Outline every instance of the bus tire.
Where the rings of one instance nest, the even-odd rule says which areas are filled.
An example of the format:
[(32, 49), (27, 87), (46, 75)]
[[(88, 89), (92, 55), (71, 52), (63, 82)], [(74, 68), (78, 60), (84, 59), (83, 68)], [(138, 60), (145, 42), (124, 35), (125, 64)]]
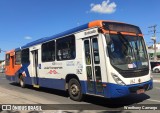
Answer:
[(81, 101), (83, 96), (82, 93), (81, 86), (78, 80), (74, 78), (72, 78), (69, 82), (69, 86), (68, 90), (70, 98), (75, 101)]
[(26, 87), (25, 86), (24, 77), (21, 75), (19, 79), (19, 83), (22, 88)]

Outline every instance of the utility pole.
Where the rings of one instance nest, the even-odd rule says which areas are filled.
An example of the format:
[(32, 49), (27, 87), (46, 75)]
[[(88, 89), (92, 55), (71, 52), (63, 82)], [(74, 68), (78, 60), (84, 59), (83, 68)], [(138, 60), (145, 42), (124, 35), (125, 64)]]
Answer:
[(152, 25), (154, 26), (149, 26), (148, 28), (154, 29), (150, 31), (153, 32), (153, 37), (152, 35), (151, 40), (155, 41), (154, 42), (154, 61), (157, 61), (156, 50), (156, 29), (157, 25)]

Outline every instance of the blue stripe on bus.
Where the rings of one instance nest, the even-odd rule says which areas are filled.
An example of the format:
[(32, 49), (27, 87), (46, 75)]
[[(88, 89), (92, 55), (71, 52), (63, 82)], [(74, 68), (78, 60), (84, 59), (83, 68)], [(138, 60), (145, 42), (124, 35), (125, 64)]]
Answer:
[(63, 79), (54, 79), (44, 78), (40, 78), (39, 81), (39, 85), (43, 87), (52, 88), (54, 89), (65, 90), (65, 80)]
[(14, 74), (13, 76), (9, 75), (7, 75), (5, 76), (7, 80), (12, 81), (16, 81)]
[(15, 52), (21, 50), (21, 48), (19, 47), (15, 49)]
[(15, 73), (17, 74), (10, 76), (12, 75), (6, 75), (6, 79), (11, 80), (9, 81), (19, 82), (19, 75), (21, 72), (21, 75), (24, 71), (26, 75), (26, 78), (30, 78), (30, 76), (29, 72), (28, 67), (30, 64), (28, 63), (24, 63), (26, 64), (23, 64), (21, 68)]
[(130, 85), (126, 85), (124, 86), (116, 84), (110, 83), (106, 83), (107, 87), (106, 85), (106, 88), (104, 88), (104, 96), (106, 96), (108, 98), (116, 98), (126, 96), (132, 93), (131, 91), (131, 90), (128, 89), (134, 89), (135, 87), (135, 92), (132, 92), (135, 93), (136, 93), (136, 90), (145, 86), (146, 84), (148, 87), (147, 86), (147, 90), (149, 90), (153, 88), (153, 81), (151, 80), (143, 83)]
[[(151, 79), (150, 81), (139, 84), (130, 85), (126, 85), (124, 86), (116, 84), (110, 83), (102, 83), (107, 85), (105, 86), (107, 87), (103, 87), (103, 95), (101, 95), (107, 98), (116, 98), (126, 96), (132, 93), (130, 91), (129, 89), (131, 88), (138, 87), (136, 88), (143, 87), (146, 85), (148, 86), (147, 89), (148, 90), (152, 89), (153, 87), (153, 82)], [(39, 83), (40, 87), (52, 88), (54, 89), (65, 90), (65, 80), (63, 79), (59, 79), (43, 78), (39, 78)], [(82, 93), (85, 94), (87, 93), (87, 81), (80, 81), (82, 88)], [(32, 83), (32, 79), (35, 79), (30, 77), (25, 77), (25, 83), (30, 85), (34, 85)], [(7, 79), (13, 81), (15, 80), (14, 76), (10, 76), (12, 77), (7, 76)], [(134, 93), (136, 93), (135, 91)]]
[(25, 72), (26, 76), (26, 77), (30, 77), (29, 70), (28, 69), (28, 65), (29, 67), (30, 63), (23, 63), (21, 68), (19, 69), (18, 73), (22, 73)]
[[(105, 86), (107, 87), (103, 87), (103, 92), (98, 94), (99, 93), (97, 93), (94, 95), (99, 94), (97, 95), (102, 94), (104, 95), (101, 95), (107, 98), (116, 98), (126, 96), (131, 94), (132, 92), (128, 89), (132, 88), (131, 89), (137, 88), (135, 91), (138, 89), (139, 88), (143, 87), (147, 85), (147, 90), (151, 90), (153, 87), (153, 81), (152, 80), (142, 83), (138, 84), (126, 85), (122, 86), (124, 85), (120, 85), (111, 83), (102, 83), (107, 85)], [(81, 85), (83, 90), (83, 94), (86, 94), (87, 92), (87, 81), (81, 81)], [(133, 92), (135, 93), (137, 92)]]
[[(37, 84), (41, 87), (51, 88), (54, 89), (65, 90), (65, 80), (63, 79), (57, 79), (43, 78), (38, 78), (38, 83), (40, 84)], [(35, 80), (33, 79), (36, 79), (36, 77), (25, 77), (24, 82), (25, 80), (25, 84), (32, 85), (33, 85), (35, 84), (31, 82)]]
[[(65, 90), (65, 80), (63, 79), (57, 79), (43, 78), (38, 78), (40, 87), (53, 88), (54, 89)], [(34, 77), (25, 77), (24, 80), (25, 84), (29, 85), (33, 85), (32, 81), (36, 78)], [(17, 82), (18, 82), (16, 78), (18, 77), (16, 76), (10, 76), (6, 75), (6, 79), (10, 81)]]

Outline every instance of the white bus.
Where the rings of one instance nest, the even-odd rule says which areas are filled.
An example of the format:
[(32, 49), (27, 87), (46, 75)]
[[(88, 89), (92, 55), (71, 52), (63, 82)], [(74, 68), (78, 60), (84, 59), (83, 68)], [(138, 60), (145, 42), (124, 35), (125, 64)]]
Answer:
[(116, 98), (128, 95), (132, 93), (138, 94), (143, 93), (148, 90), (152, 89), (153, 85), (152, 78), (150, 74), (150, 66), (143, 36), (139, 27), (129, 24), (119, 22), (109, 21), (97, 20), (75, 28), (50, 37), (43, 38), (27, 44), (19, 48), (6, 52), (6, 67), (5, 73), (8, 80), (14, 81), (19, 83), (22, 88), (26, 84), (33, 85), (33, 87), (44, 87), (68, 91), (71, 99), (78, 101), (80, 101), (85, 94), (99, 96), (107, 98)]

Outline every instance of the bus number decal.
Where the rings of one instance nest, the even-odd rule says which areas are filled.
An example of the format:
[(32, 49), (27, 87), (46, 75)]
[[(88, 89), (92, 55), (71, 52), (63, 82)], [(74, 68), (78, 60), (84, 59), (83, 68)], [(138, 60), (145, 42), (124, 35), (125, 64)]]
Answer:
[(78, 60), (77, 62), (77, 67), (82, 69), (83, 67), (83, 66)]
[(82, 69), (77, 69), (77, 74), (82, 74)]

